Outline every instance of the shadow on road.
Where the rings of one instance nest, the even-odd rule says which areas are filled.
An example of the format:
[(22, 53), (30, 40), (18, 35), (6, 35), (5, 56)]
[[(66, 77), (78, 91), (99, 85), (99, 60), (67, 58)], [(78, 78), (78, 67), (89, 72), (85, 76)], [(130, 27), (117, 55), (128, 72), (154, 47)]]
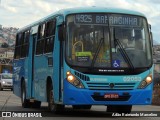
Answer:
[(91, 110), (77, 109), (78, 110), (70, 108), (65, 108), (65, 110), (61, 112), (56, 114), (50, 111), (48, 111), (47, 107), (42, 107), (39, 109), (34, 109), (34, 111), (41, 112), (42, 114), (42, 116), (51, 117), (112, 117), (112, 113), (108, 113), (104, 111), (97, 111)]
[(42, 107), (38, 109), (36, 108), (37, 109), (33, 108), (29, 108), (23, 109), (23, 112), (27, 111), (26, 112), (40, 113), (43, 115), (41, 116), (48, 117), (112, 117), (112, 114), (110, 113), (104, 112), (106, 111), (102, 111), (86, 110), (80, 109), (78, 110), (70, 108), (65, 108), (65, 110), (59, 113), (54, 114), (56, 113), (50, 111), (49, 112), (47, 107), (43, 107), (42, 105)]

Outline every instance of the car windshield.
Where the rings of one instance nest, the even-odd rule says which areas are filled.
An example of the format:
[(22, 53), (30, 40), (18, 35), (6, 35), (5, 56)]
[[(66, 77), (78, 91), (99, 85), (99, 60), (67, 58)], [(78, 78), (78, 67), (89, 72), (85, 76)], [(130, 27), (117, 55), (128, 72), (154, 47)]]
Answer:
[(2, 74), (2, 79), (12, 79), (12, 74)]
[(76, 14), (74, 15), (69, 15), (67, 18), (67, 32), (68, 34), (66, 52), (67, 61), (70, 65), (74, 66), (87, 67), (112, 68), (128, 68), (132, 67), (137, 68), (147, 67), (151, 65), (152, 60), (151, 55), (151, 47), (149, 39), (148, 29), (148, 25), (146, 19), (142, 17), (136, 16), (127, 15), (113, 14)]

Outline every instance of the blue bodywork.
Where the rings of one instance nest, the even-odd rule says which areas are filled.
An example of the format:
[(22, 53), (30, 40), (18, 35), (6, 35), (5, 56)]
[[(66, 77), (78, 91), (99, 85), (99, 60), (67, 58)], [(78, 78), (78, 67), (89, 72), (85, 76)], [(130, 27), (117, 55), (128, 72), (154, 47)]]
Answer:
[[(83, 105), (88, 105), (86, 104), (95, 105), (140, 105), (151, 104), (152, 99), (152, 95), (153, 83), (149, 84), (145, 89), (138, 89), (138, 87), (141, 81), (125, 81), (124, 83), (124, 78), (127, 77), (139, 77), (143, 80), (151, 73), (153, 73), (153, 66), (151, 69), (144, 72), (140, 74), (136, 75), (113, 76), (109, 75), (105, 76), (106, 75), (90, 75), (84, 74), (90, 78), (90, 81), (87, 81), (81, 80), (83, 84), (85, 87), (85, 89), (81, 89), (77, 88), (71, 84), (65, 79), (64, 82), (64, 104), (66, 104), (71, 105), (69, 104), (76, 105), (80, 104)], [(108, 100), (104, 99), (104, 95), (107, 94), (113, 94), (111, 93), (115, 94), (115, 93), (119, 95), (123, 99), (119, 100)], [(113, 89), (109, 87), (109, 83), (114, 83), (115, 85)], [(74, 70), (71, 70), (73, 74), (74, 74)], [(95, 78), (92, 82), (91, 78)], [(81, 78), (76, 77), (79, 79)], [(94, 80), (98, 79), (97, 80), (97, 81)], [(127, 95), (124, 94), (128, 93), (127, 94)], [(99, 83), (98, 81), (99, 79)]]
[[(60, 42), (58, 39), (58, 25), (62, 23), (61, 19), (58, 17), (62, 16), (64, 21), (66, 16), (70, 14), (79, 13), (116, 13), (129, 14), (141, 16), (145, 17), (144, 15), (138, 12), (121, 9), (101, 8), (93, 7), (88, 8), (81, 8), (61, 10), (46, 17), (23, 28), (18, 31), (20, 32), (25, 30), (25, 29), (33, 27), (39, 24), (52, 18), (57, 18), (57, 23), (54, 47), (53, 53), (39, 55), (34, 57), (34, 74), (31, 73), (33, 65), (32, 61), (33, 41), (32, 37), (30, 36), (30, 43), (29, 53), (28, 57), (16, 60), (14, 60), (14, 92), (17, 96), (21, 97), (21, 88), (22, 80), (26, 81), (25, 82), (26, 86), (27, 99), (35, 99), (41, 101), (47, 101), (47, 78), (51, 78), (54, 90), (54, 99), (55, 103), (59, 104), (70, 105), (79, 105), (83, 104), (88, 105), (88, 104), (93, 105), (134, 105), (151, 104), (153, 82), (144, 89), (137, 89), (141, 81), (124, 81), (124, 77), (141, 77), (141, 80), (145, 79), (149, 74), (153, 74), (153, 67), (152, 67), (144, 72), (137, 75), (128, 75), (124, 76), (120, 75), (113, 76), (109, 75), (96, 75), (84, 74), (91, 80), (85, 81), (77, 77), (83, 84), (85, 88), (81, 89), (76, 87), (69, 83), (66, 79), (66, 72), (69, 71), (75, 76), (75, 70), (70, 68), (65, 61), (65, 51), (63, 48), (63, 58), (64, 58), (63, 62), (64, 66), (60, 69), (60, 51), (59, 53), (60, 47)], [(115, 101), (107, 101), (102, 99), (106, 93), (115, 93), (125, 98), (123, 100)], [(113, 83), (119, 85), (113, 89), (107, 88), (109, 83)], [(53, 65), (48, 67), (48, 58), (52, 58)], [(92, 78), (97, 78), (101, 81), (96, 81)], [(128, 86), (130, 87), (130, 83), (132, 83), (132, 88), (126, 88)], [(93, 88), (88, 85), (94, 84)], [(34, 75), (33, 80), (31, 79)]]

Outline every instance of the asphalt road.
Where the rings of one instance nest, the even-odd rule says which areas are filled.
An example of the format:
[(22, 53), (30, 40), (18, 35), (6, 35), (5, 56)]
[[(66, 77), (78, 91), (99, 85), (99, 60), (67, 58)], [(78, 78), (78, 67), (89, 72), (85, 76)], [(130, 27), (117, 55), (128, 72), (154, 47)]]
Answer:
[[(76, 120), (81, 120), (79, 119), (87, 120), (110, 119), (114, 119), (118, 117), (118, 119), (127, 120), (147, 120), (145, 119), (152, 120), (159, 120), (160, 118), (160, 117), (153, 117), (155, 114), (160, 115), (160, 106), (154, 106), (150, 105), (144, 106), (133, 106), (132, 113), (130, 114), (134, 116), (133, 117), (129, 116), (125, 117), (121, 117), (115, 116), (117, 117), (112, 117), (113, 114), (111, 113), (107, 113), (106, 110), (106, 106), (92, 106), (91, 110), (73, 110), (71, 106), (66, 106), (66, 108), (64, 112), (60, 114), (54, 114), (48, 111), (47, 106), (47, 103), (42, 103), (41, 107), (40, 109), (30, 108), (22, 108), (21, 106), (21, 102), (20, 98), (16, 96), (10, 90), (6, 90), (4, 91), (0, 91), (0, 110), (1, 112), (3, 111), (8, 112), (12, 111), (12, 116), (14, 116), (14, 117), (0, 117), (0, 120), (23, 120), (21, 119), (28, 120), (51, 120)], [(16, 111), (22, 115), (27, 116), (28, 116), (28, 112), (35, 113), (37, 113), (38, 117), (39, 118), (26, 118), (16, 117), (17, 114), (13, 114), (13, 111)], [(152, 117), (139, 117), (141, 113), (144, 115), (152, 113)], [(48, 112), (43, 113), (42, 111), (46, 111)], [(2, 116), (2, 112), (1, 114), (0, 116)], [(139, 115), (138, 117), (135, 115)], [(42, 112), (42, 114), (38, 114), (41, 113)], [(139, 111), (141, 112), (136, 112)], [(40, 117), (41, 116), (43, 117)]]

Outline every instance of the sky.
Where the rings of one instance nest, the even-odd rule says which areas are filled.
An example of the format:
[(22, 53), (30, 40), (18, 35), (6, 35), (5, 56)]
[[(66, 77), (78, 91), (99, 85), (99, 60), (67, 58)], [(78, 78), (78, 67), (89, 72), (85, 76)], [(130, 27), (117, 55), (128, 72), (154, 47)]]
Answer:
[(160, 44), (160, 0), (0, 0), (0, 24), (4, 26), (5, 27), (16, 27), (20, 28), (50, 14), (61, 9), (77, 7), (96, 6), (120, 8), (138, 11), (144, 14), (147, 18), (149, 23), (152, 27), (153, 39)]

